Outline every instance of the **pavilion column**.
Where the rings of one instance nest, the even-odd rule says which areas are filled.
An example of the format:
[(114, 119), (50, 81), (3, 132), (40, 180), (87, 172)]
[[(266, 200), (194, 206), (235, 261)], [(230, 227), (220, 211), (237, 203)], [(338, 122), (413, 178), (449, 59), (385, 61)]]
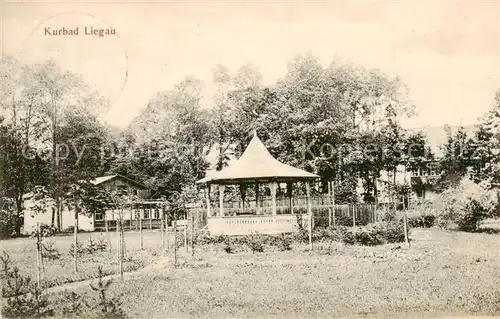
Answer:
[(259, 184), (257, 181), (255, 185), (256, 199), (256, 214), (258, 215), (260, 213), (259, 200)]
[(291, 182), (287, 183), (287, 193), (289, 200), (289, 214), (293, 214), (293, 184), (294, 183)]
[(306, 182), (307, 205), (307, 209), (309, 220), (308, 226), (309, 238), (309, 246), (312, 251), (312, 226), (313, 220), (311, 202), (311, 200), (310, 181)]
[(247, 188), (248, 185), (245, 183), (240, 183), (239, 185), (240, 195), (242, 200), (242, 204), (241, 211), (243, 213), (245, 209), (246, 192)]
[(272, 202), (272, 215), (277, 215), (276, 198), (276, 193), (278, 185), (276, 182), (272, 182), (270, 185), (271, 194)]
[(210, 209), (211, 211), (210, 202), (210, 191), (211, 185), (208, 183), (206, 184), (205, 195), (207, 210), (207, 218), (210, 217), (211, 214)]
[(224, 215), (224, 195), (225, 185), (219, 185), (219, 217), (223, 217)]

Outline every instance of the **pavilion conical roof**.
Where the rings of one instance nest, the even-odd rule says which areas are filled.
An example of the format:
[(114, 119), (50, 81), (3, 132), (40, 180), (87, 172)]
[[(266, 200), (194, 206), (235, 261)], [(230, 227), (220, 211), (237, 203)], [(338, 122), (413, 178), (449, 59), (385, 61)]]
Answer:
[(223, 169), (195, 182), (199, 184), (206, 183), (215, 183), (226, 184), (241, 182), (254, 182), (258, 181), (269, 182), (274, 181), (278, 182), (295, 181), (319, 178), (319, 176), (280, 162), (272, 156), (254, 131), (254, 136), (243, 153), (240, 158), (233, 162)]

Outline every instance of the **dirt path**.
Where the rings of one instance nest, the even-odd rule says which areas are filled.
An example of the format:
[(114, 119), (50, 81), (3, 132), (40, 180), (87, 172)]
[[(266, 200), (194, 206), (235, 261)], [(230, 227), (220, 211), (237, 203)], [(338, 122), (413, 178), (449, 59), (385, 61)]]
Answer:
[[(123, 277), (124, 280), (130, 279), (140, 275), (145, 272), (153, 270), (169, 264), (170, 260), (166, 255), (154, 261), (150, 264), (140, 269), (134, 271), (128, 272), (124, 272)], [(66, 290), (72, 290), (80, 288), (85, 286), (89, 287), (91, 283), (97, 281), (97, 277), (92, 279), (90, 279), (79, 281), (66, 283), (59, 285), (50, 287), (46, 289), (46, 293), (52, 294), (53, 293), (58, 293), (62, 292)], [(103, 277), (104, 280), (112, 279), (119, 280), (121, 274), (114, 274)], [(2, 299), (8, 299), (7, 297)]]
[[(136, 277), (144, 273), (163, 266), (167, 265), (170, 261), (168, 257), (164, 256), (154, 261), (150, 264), (140, 269), (134, 271), (128, 272), (124, 272), (123, 276), (123, 280), (125, 280)], [(85, 286), (89, 286), (93, 282), (97, 281), (97, 277), (93, 279), (91, 279), (75, 282), (67, 283), (60, 285), (47, 288), (46, 293), (57, 293), (62, 292), (66, 290), (73, 290)], [(110, 279), (119, 280), (121, 274), (114, 274), (103, 277), (104, 280)]]

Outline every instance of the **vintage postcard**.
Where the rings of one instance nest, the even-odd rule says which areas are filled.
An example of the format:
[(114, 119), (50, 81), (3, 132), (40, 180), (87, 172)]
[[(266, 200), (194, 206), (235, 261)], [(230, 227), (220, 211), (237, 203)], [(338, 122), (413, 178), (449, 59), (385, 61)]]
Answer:
[(0, 275), (2, 287), (1, 317), (10, 318), (374, 318), (500, 316), (500, 1), (158, 1), (6, 1), (1, 4), (0, 117)]

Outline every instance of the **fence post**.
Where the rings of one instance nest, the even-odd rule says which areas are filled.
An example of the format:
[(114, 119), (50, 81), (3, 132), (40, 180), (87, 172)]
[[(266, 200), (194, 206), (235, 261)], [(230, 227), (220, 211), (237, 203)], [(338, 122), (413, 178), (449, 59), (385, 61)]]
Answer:
[(194, 257), (194, 214), (192, 211), (191, 220), (191, 249), (192, 257)]
[(143, 235), (142, 218), (142, 213), (143, 212), (139, 211), (139, 222), (140, 238), (140, 248), (142, 251), (143, 247)]
[(107, 211), (105, 211), (104, 216), (105, 226), (105, 230), (108, 243), (109, 252), (111, 255), (112, 251), (112, 246), (109, 232), (108, 225), (107, 215)]
[(121, 245), (120, 230), (119, 217), (116, 221), (116, 226), (117, 244), (117, 255), (119, 259), (121, 255)]
[(173, 222), (174, 240), (174, 268), (178, 267), (177, 266), (177, 231), (177, 216), (175, 216), (175, 218)]
[(162, 251), (165, 247), (165, 232), (164, 234), (165, 228), (164, 219), (165, 215), (164, 210), (162, 207), (161, 214), (161, 235)]
[[(331, 227), (332, 223), (332, 214), (333, 206), (329, 205), (328, 205), (329, 209), (328, 210), (328, 226)], [(331, 204), (331, 185), (332, 186), (330, 181), (328, 181), (328, 197), (326, 197), (330, 200), (327, 202), (330, 202), (329, 204)]]
[(41, 248), (40, 229), (40, 224), (41, 223), (37, 222), (37, 234), (36, 232), (37, 240), (37, 284), (37, 288), (40, 289), (40, 281), (41, 265), (40, 267), (42, 255), (41, 254)]
[(331, 184), (332, 194), (331, 198), (332, 204), (332, 218), (334, 228), (336, 226), (335, 201), (335, 184), (332, 180)]
[(355, 207), (356, 206), (352, 205), (352, 213), (353, 227), (357, 226), (356, 225), (355, 209)]
[(408, 235), (407, 218), (406, 208), (405, 210), (404, 208), (404, 220), (403, 218), (404, 226), (405, 242), (405, 244), (409, 247), (410, 247)]
[(119, 219), (120, 227), (120, 231), (119, 235), (120, 239), (120, 255), (119, 257), (120, 261), (119, 267), (120, 265), (120, 277), (122, 281), (123, 279), (123, 274), (124, 268), (123, 270), (124, 252), (125, 249), (124, 244), (125, 244), (124, 239), (124, 223), (123, 208), (121, 208), (120, 213)]
[(188, 251), (187, 236), (187, 231), (188, 225), (186, 225), (184, 229), (184, 246), (187, 253)]
[(306, 183), (307, 203), (307, 207), (309, 219), (308, 227), (309, 239), (309, 247), (311, 251), (313, 249), (312, 238), (312, 229), (313, 217), (311, 204), (310, 183), (308, 180)]
[(165, 221), (165, 234), (167, 238), (167, 243), (166, 248), (167, 246), (167, 251), (171, 250), (170, 249), (170, 240), (169, 236), (168, 219), (168, 215), (165, 211), (164, 213)]
[(130, 207), (130, 216), (129, 227), (129, 231), (133, 230), (132, 229), (133, 213), (132, 207)]
[(152, 215), (154, 211), (153, 209), (149, 209), (149, 228), (151, 232), (152, 230)]

